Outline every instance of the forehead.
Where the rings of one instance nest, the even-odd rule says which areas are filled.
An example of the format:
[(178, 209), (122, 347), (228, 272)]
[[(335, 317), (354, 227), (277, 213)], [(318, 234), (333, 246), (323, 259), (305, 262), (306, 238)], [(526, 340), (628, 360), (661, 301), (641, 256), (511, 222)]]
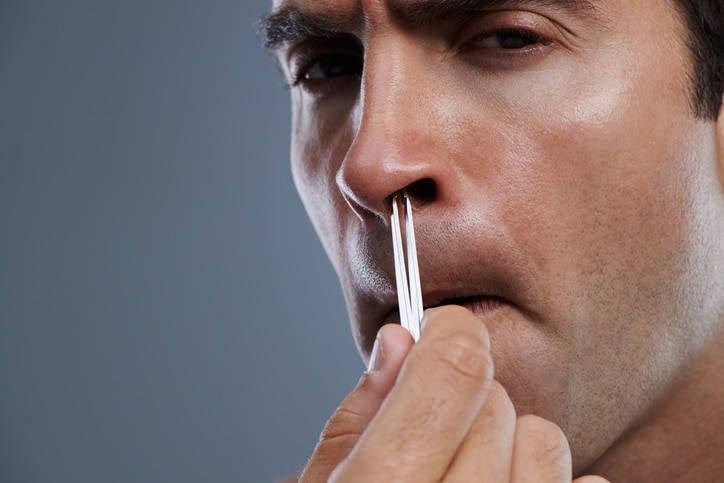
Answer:
[[(612, 0), (272, 0), (272, 11), (297, 10), (307, 13), (331, 13), (340, 14), (344, 12), (350, 15), (359, 15), (366, 12), (383, 8), (387, 8), (394, 12), (404, 12), (410, 10), (441, 10), (453, 8), (461, 10), (477, 10), (508, 6), (513, 7), (523, 7), (527, 5), (539, 5), (543, 4), (564, 6), (568, 8), (590, 8), (597, 7), (610, 2)], [(638, 0), (646, 4), (646, 0)]]
[[(616, 2), (626, 3), (626, 0), (273, 0), (273, 10), (262, 25), (265, 36), (265, 44), (273, 50), (286, 42), (298, 40), (314, 32), (323, 37), (342, 32), (356, 32), (361, 35), (364, 31), (374, 30), (375, 19), (390, 18), (411, 26), (423, 26), (454, 19), (464, 21), (486, 11), (512, 9), (531, 10), (549, 13), (555, 15), (569, 14), (581, 21), (602, 26), (611, 22), (608, 4)], [(660, 0), (637, 0), (636, 5), (638, 12), (627, 12), (635, 16), (646, 10), (649, 4)]]
[(563, 8), (569, 10), (587, 10), (591, 13), (595, 12), (594, 5), (599, 5), (605, 0), (335, 0), (273, 0), (273, 12), (286, 11), (299, 11), (308, 14), (315, 14), (333, 16), (339, 18), (345, 17), (347, 21), (356, 18), (375, 16), (388, 11), (400, 20), (416, 23), (421, 18), (428, 20), (438, 20), (444, 17), (456, 16), (458, 17), (486, 10), (543, 6)]

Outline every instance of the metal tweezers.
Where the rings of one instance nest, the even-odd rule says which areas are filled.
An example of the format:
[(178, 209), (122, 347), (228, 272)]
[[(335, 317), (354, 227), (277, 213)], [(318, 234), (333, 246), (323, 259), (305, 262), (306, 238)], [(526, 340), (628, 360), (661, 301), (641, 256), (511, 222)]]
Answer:
[[(403, 191), (393, 196), (391, 222), (397, 291), (401, 325), (409, 331), (416, 342), (420, 336), (420, 323), (423, 312), (423, 305), (417, 254), (411, 204), (409, 199)], [(398, 206), (401, 202), (404, 213), (405, 236), (408, 273), (406, 268), (401, 229), (400, 215)]]

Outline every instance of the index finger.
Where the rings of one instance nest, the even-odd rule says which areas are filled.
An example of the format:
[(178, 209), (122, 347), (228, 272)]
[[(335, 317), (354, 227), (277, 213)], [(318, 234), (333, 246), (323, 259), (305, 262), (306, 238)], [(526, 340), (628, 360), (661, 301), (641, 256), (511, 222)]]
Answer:
[(481, 408), (492, 380), (493, 368), (489, 348), (489, 337), (485, 327), (469, 310), (456, 306), (447, 306), (428, 310), (423, 320), (425, 328), (419, 341), (412, 349), (400, 372), (396, 383), (353, 451), (334, 474), (344, 481), (362, 479), (366, 481), (404, 479), (414, 481), (438, 481), (445, 473)]

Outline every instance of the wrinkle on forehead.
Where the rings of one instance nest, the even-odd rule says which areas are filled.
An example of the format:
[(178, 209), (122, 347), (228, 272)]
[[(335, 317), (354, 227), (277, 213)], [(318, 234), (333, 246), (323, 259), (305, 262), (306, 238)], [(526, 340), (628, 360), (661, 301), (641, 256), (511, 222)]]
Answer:
[(598, 23), (601, 19), (597, 8), (602, 0), (275, 0), (272, 14), (260, 23), (260, 31), (265, 46), (272, 51), (282, 43), (297, 41), (309, 36), (327, 37), (335, 34), (357, 32), (364, 30), (364, 26), (376, 18), (390, 16), (401, 22), (411, 25), (428, 25), (449, 19), (466, 19), (487, 10), (521, 8), (546, 7), (564, 10), (578, 17)]
[(530, 5), (537, 5), (560, 6), (567, 9), (586, 10), (592, 14), (600, 0), (274, 0), (272, 13), (293, 9), (301, 10), (310, 14), (319, 13), (330, 15), (360, 16), (365, 12), (387, 8), (396, 16), (401, 19), (416, 23), (415, 19), (438, 19), (445, 16), (449, 13), (460, 14), (501, 7), (512, 7)]
[(599, 0), (390, 0), (389, 7), (394, 16), (403, 21), (416, 25), (422, 25), (452, 18), (463, 18), (471, 16), (484, 10), (491, 10), (499, 8), (516, 8), (530, 6), (549, 6), (561, 8), (579, 13), (583, 12), (589, 15), (595, 13), (594, 3)]

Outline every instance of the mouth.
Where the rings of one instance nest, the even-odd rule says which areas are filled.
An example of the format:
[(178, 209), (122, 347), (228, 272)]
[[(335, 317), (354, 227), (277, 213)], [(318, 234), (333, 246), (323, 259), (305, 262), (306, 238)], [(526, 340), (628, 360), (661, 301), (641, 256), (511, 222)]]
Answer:
[(457, 305), (465, 307), (478, 317), (482, 317), (510, 303), (505, 298), (497, 296), (467, 296), (465, 297), (457, 297), (447, 298), (431, 304), (424, 307), (425, 309), (438, 307), (448, 305)]

